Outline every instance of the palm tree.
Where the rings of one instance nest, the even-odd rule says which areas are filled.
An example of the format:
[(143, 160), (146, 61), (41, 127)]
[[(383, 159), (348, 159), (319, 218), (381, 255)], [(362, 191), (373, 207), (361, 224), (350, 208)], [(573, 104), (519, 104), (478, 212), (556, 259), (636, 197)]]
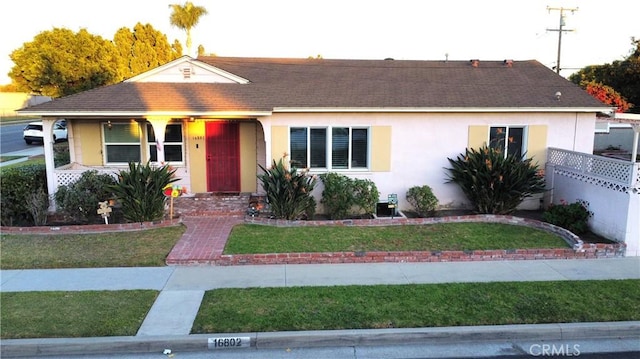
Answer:
[(191, 38), (191, 29), (196, 26), (201, 16), (206, 15), (208, 10), (201, 6), (195, 6), (192, 2), (188, 1), (183, 5), (175, 4), (168, 5), (172, 10), (170, 17), (170, 24), (186, 31), (186, 41), (187, 53), (191, 54), (191, 47), (192, 43)]

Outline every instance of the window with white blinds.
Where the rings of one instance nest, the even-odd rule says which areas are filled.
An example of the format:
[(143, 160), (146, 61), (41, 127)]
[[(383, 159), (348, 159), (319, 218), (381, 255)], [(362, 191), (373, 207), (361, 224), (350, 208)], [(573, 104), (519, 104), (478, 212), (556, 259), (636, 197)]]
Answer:
[(141, 133), (139, 125), (135, 122), (119, 123), (109, 123), (102, 123), (102, 128), (104, 139), (104, 148), (105, 164), (124, 164), (130, 162), (140, 162), (141, 158)]
[(369, 153), (370, 133), (369, 128), (347, 127), (290, 127), (290, 153), (292, 165), (301, 168), (336, 170), (362, 170), (368, 168), (369, 160)]

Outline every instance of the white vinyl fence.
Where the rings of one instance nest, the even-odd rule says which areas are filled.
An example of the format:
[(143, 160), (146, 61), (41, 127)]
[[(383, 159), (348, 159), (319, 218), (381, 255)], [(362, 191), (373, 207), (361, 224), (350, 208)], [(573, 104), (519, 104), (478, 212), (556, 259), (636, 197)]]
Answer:
[(626, 243), (626, 256), (640, 256), (640, 163), (636, 163), (599, 156), (553, 148), (549, 148), (546, 167), (547, 185), (550, 190), (547, 197), (548, 203), (559, 204), (562, 200), (571, 203), (581, 200), (586, 201), (589, 205), (589, 210), (593, 212), (589, 225), (591, 231), (604, 237), (613, 240)]

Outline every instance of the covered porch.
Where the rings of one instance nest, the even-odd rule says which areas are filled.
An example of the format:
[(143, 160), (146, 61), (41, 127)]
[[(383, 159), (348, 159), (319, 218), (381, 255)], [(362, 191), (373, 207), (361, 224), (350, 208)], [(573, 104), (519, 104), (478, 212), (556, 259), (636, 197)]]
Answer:
[[(271, 136), (265, 135), (261, 122), (255, 117), (222, 116), (210, 117), (183, 116), (152, 116), (133, 118), (109, 116), (105, 117), (67, 117), (69, 155), (70, 163), (56, 167), (54, 163), (54, 148), (49, 136), (45, 136), (44, 153), (47, 175), (47, 186), (50, 194), (55, 193), (60, 186), (72, 184), (86, 171), (95, 171), (116, 177), (121, 170), (127, 169), (129, 162), (148, 162), (157, 166), (168, 164), (176, 170), (177, 184), (185, 187), (190, 195), (197, 193), (252, 193), (257, 191), (257, 166), (267, 164), (266, 141)], [(43, 117), (44, 131), (52, 131), (53, 125), (60, 117)], [(53, 202), (50, 210), (56, 211)]]

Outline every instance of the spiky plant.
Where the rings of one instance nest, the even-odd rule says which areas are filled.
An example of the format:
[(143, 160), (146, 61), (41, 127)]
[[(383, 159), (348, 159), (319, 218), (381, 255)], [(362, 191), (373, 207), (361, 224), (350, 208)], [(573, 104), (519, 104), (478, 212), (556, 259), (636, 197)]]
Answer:
[(294, 167), (286, 167), (284, 157), (277, 162), (274, 159), (271, 167), (266, 169), (260, 165), (260, 169), (264, 172), (258, 176), (266, 193), (269, 204), (273, 215), (277, 218), (293, 220), (312, 216), (315, 211), (316, 202), (311, 193), (315, 186), (317, 181), (315, 177), (309, 175), (307, 170), (300, 170)]
[(466, 196), (471, 202), (476, 212), (494, 214), (511, 214), (524, 199), (545, 190), (545, 184), (544, 177), (540, 175), (537, 165), (533, 164), (531, 159), (509, 155), (505, 156), (502, 150), (484, 146), (479, 149), (466, 149), (465, 154), (460, 154), (455, 159), (447, 158), (452, 167), (448, 169), (448, 183), (452, 182), (458, 184)]
[(145, 165), (137, 163), (129, 162), (129, 169), (120, 171), (118, 177), (118, 183), (110, 187), (118, 199), (122, 206), (122, 212), (125, 219), (132, 222), (141, 222), (158, 220), (163, 218), (165, 201), (166, 199), (163, 193), (163, 188), (169, 184), (179, 180), (173, 176), (176, 170), (167, 165), (159, 167), (152, 167), (148, 161)]

